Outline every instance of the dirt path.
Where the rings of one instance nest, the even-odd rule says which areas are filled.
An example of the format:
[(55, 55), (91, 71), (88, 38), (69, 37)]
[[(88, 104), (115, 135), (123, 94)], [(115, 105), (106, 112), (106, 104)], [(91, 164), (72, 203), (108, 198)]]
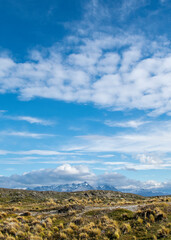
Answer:
[[(80, 213), (76, 214), (77, 217), (81, 216), (87, 212), (97, 210), (97, 211), (100, 210), (98, 211), (102, 210), (100, 211), (107, 210), (112, 210), (120, 208), (129, 210), (134, 212), (138, 210), (138, 208), (142, 207), (143, 205), (144, 207), (144, 204), (140, 205), (135, 205), (136, 204), (132, 205), (122, 205), (112, 206), (100, 207), (96, 207), (86, 206)], [(41, 212), (41, 213), (42, 214), (46, 215), (51, 214), (51, 215), (53, 214), (57, 214), (58, 212), (58, 210), (53, 210), (49, 211), (45, 211)], [(33, 211), (35, 212), (30, 211), (31, 215), (34, 216), (38, 215), (40, 212), (37, 212)], [(22, 212), (23, 213), (18, 213), (18, 215), (22, 215), (24, 213)], [(64, 214), (66, 214), (65, 212)]]
[(99, 207), (91, 207), (89, 206), (85, 207), (85, 208), (82, 212), (77, 214), (77, 216), (81, 216), (87, 212), (91, 211), (102, 210), (100, 211), (107, 210), (113, 210), (121, 208), (124, 209), (129, 210), (133, 212), (137, 211), (140, 207), (144, 206), (145, 204), (141, 205), (119, 205), (115, 206)]

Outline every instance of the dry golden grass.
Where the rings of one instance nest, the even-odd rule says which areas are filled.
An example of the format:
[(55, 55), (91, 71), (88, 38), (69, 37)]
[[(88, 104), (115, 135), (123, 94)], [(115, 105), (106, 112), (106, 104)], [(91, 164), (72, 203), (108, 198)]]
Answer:
[[(109, 192), (99, 191), (92, 191), (67, 194), (69, 193), (58, 193), (52, 194), (48, 197), (45, 191), (45, 196), (39, 193), (25, 192), (21, 192), (23, 201), (22, 203), (21, 198), (18, 202), (12, 201), (15, 197), (15, 191), (10, 190), (9, 195), (5, 192), (5, 200), (0, 200), (0, 240), (15, 240), (51, 240), (56, 239), (77, 240), (104, 240), (119, 239), (123, 240), (142, 239), (171, 239), (171, 226), (170, 222), (171, 218), (171, 212), (170, 197), (141, 198), (135, 195), (123, 195), (119, 193), (114, 194)], [(135, 212), (122, 208), (122, 206), (129, 206), (136, 205), (139, 204), (139, 210)], [(37, 195), (42, 197), (42, 199), (37, 199)], [(111, 209), (118, 206), (121, 208)], [(92, 209), (95, 207), (99, 209)]]

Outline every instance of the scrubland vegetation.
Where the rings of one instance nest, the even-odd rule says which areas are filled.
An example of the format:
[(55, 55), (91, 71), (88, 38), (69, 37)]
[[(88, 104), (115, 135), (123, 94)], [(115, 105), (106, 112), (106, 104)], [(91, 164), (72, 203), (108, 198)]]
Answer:
[(127, 194), (118, 192), (102, 191), (93, 191), (69, 193), (42, 192), (18, 190), (0, 189), (0, 239), (9, 240), (17, 239), (22, 240), (26, 239), (30, 240), (55, 239), (63, 240), (67, 239), (78, 240), (98, 239), (104, 240), (113, 239), (123, 239), (127, 240), (138, 239), (171, 239), (171, 205), (170, 203), (171, 197), (167, 196), (159, 197), (147, 198), (131, 194)]

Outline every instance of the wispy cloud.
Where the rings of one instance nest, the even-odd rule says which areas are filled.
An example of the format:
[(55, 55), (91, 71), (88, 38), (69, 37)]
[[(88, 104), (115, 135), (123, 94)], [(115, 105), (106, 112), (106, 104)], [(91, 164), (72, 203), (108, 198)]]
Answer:
[(111, 127), (116, 127), (131, 128), (137, 128), (145, 124), (149, 123), (149, 121), (142, 121), (138, 119), (139, 120), (133, 120), (122, 122), (117, 122), (109, 120), (107, 120), (106, 119), (105, 124)]
[(133, 12), (140, 8), (145, 6), (149, 4), (149, 1), (147, 0), (138, 1), (134, 0), (123, 0), (122, 2), (121, 0), (121, 5), (119, 11), (120, 9), (119, 13), (120, 11), (120, 17), (123, 21), (126, 18)]
[[(64, 155), (68, 156), (75, 155), (80, 155), (78, 156), (82, 155), (81, 153), (77, 153), (73, 152), (73, 153), (59, 151), (51, 150), (47, 150), (35, 149), (31, 149), (33, 150), (21, 151), (12, 151), (0, 150), (0, 154), (3, 155), (11, 154), (14, 155), (32, 155), (49, 156), (57, 156)], [(31, 159), (32, 157), (28, 156), (30, 157), (24, 157), (21, 159)], [(33, 158), (35, 158), (34, 156)]]
[(51, 121), (38, 118), (29, 116), (5, 116), (9, 119), (21, 121), (25, 121), (28, 122), (32, 124), (48, 125), (52, 125), (55, 124)]
[(52, 121), (43, 119), (35, 117), (29, 116), (11, 116), (3, 113), (5, 113), (8, 111), (4, 110), (0, 110), (0, 113), (2, 113), (2, 116), (3, 118), (17, 121), (25, 121), (30, 123), (31, 124), (35, 124), (46, 125), (44, 126), (48, 125), (52, 125), (55, 123)]
[(108, 158), (115, 157), (115, 155), (113, 154), (107, 154), (103, 155), (100, 155), (97, 157), (102, 158)]
[(62, 152), (55, 151), (49, 150), (41, 150), (36, 149), (32, 150), (24, 151), (13, 152), (13, 154), (28, 155), (39, 155), (46, 156), (61, 155), (71, 155), (74, 153)]
[(4, 131), (0, 133), (2, 134), (0, 135), (9, 136), (23, 137), (34, 138), (39, 138), (37, 139), (41, 138), (46, 137), (52, 137), (56, 135), (50, 134), (36, 133), (28, 132), (12, 131)]
[(164, 153), (170, 153), (171, 151), (170, 147), (171, 141), (171, 121), (159, 121), (154, 124), (150, 124), (147, 128), (136, 131), (129, 133), (121, 133), (113, 135), (90, 135), (78, 136), (75, 140), (76, 143), (71, 146), (64, 147), (64, 150), (74, 151), (89, 152), (109, 152), (132, 153), (137, 153), (137, 154), (146, 152), (147, 153), (151, 152)]
[(2, 114), (8, 111), (6, 110), (0, 110), (0, 114), (1, 112)]
[(123, 170), (137, 171), (140, 170), (138, 171), (145, 170), (156, 170), (167, 169), (167, 170), (171, 169), (171, 163), (162, 163), (162, 164), (160, 163), (156, 164), (150, 163), (144, 164), (142, 163), (138, 164), (140, 163), (123, 162), (104, 162), (106, 163), (102, 163), (106, 166), (108, 166), (108, 168), (106, 170), (110, 168), (110, 169), (114, 171)]
[(0, 150), (0, 155), (5, 155), (9, 153), (9, 151), (4, 150)]

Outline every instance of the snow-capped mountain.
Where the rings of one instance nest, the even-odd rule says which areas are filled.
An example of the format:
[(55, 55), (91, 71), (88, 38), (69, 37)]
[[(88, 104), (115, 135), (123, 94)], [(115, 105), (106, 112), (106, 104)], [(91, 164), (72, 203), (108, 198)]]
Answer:
[(171, 192), (170, 188), (168, 189), (140, 189), (142, 188), (136, 189), (124, 189), (126, 190), (120, 189), (116, 189), (114, 186), (106, 184), (101, 184), (94, 186), (93, 184), (93, 186), (86, 182), (82, 182), (84, 183), (80, 183), (76, 184), (77, 183), (59, 185), (41, 186), (36, 187), (32, 188), (28, 188), (27, 190), (43, 191), (47, 191), (66, 192), (87, 191), (90, 190), (99, 190), (118, 191), (128, 193), (132, 193), (137, 194), (143, 196), (148, 196), (146, 197), (155, 196), (167, 195), (171, 194)]
[(98, 185), (96, 188), (95, 186), (96, 190), (103, 190), (114, 191), (118, 191), (114, 186), (105, 184), (103, 185)]
[(30, 188), (27, 190), (44, 191), (49, 191), (66, 192), (72, 192), (79, 191), (96, 190), (105, 190), (116, 191), (118, 190), (114, 187), (109, 185), (103, 184), (105, 185), (92, 186), (88, 183), (86, 182), (82, 182), (84, 183), (80, 183), (76, 184), (74, 183), (70, 184), (58, 185), (42, 186), (39, 186), (34, 188)]

